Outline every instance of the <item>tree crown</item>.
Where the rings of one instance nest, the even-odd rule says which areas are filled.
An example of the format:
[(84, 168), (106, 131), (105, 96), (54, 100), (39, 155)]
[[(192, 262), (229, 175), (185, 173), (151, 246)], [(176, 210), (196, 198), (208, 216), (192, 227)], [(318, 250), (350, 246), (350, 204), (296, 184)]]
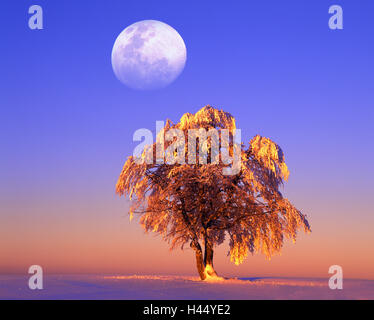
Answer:
[[(128, 195), (131, 201), (130, 220), (136, 212), (140, 217), (140, 223), (146, 231), (156, 232), (171, 244), (171, 249), (179, 246), (183, 248), (188, 243), (193, 247), (198, 245), (200, 241), (214, 245), (219, 245), (228, 237), (230, 249), (229, 253), (232, 261), (237, 264), (242, 263), (248, 253), (260, 252), (269, 257), (281, 250), (285, 237), (295, 241), (298, 228), (310, 233), (310, 227), (306, 217), (285, 198), (278, 189), (288, 179), (289, 173), (281, 148), (270, 139), (256, 135), (250, 142), (247, 148), (241, 143), (240, 148), (240, 171), (234, 175), (225, 175), (222, 169), (228, 166), (219, 159), (218, 163), (212, 163), (212, 149), (213, 141), (211, 137), (196, 144), (197, 152), (207, 151), (209, 161), (203, 164), (199, 163), (189, 164), (186, 157), (185, 163), (164, 164), (136, 162), (134, 156), (130, 156), (124, 165), (116, 186), (116, 192), (121, 195)], [(236, 128), (234, 117), (228, 113), (207, 105), (195, 114), (185, 113), (179, 122), (175, 124), (168, 120), (163, 131), (159, 134), (164, 135), (169, 129), (181, 129), (187, 136), (190, 129), (206, 129), (229, 130), (232, 143)], [(164, 147), (166, 149), (174, 144), (176, 154), (179, 143), (175, 138), (165, 142)], [(156, 156), (156, 142), (148, 149)], [(233, 154), (234, 150), (231, 142), (228, 153)], [(146, 149), (141, 156), (145, 159)], [(187, 148), (187, 144), (183, 144), (182, 148)]]

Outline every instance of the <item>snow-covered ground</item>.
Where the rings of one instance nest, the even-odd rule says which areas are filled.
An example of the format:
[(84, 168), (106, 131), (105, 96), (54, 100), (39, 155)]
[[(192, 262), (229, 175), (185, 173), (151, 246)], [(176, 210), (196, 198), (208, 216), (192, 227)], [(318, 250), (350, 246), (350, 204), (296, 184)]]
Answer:
[(28, 276), (0, 275), (0, 299), (236, 299), (374, 299), (374, 280), (344, 280), (342, 291), (329, 289), (327, 279), (302, 279), (280, 278), (247, 278), (233, 279), (214, 282), (200, 282), (197, 277), (169, 276), (105, 276), (83, 275), (50, 275), (44, 277), (44, 290), (29, 290), (28, 285)]

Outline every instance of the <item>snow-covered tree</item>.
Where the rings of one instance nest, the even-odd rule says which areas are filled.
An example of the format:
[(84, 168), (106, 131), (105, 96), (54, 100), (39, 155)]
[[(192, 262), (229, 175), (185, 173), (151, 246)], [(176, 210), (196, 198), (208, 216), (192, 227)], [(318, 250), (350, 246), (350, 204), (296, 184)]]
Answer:
[[(231, 261), (237, 264), (242, 263), (248, 253), (264, 253), (268, 258), (281, 250), (285, 237), (296, 241), (297, 230), (301, 228), (306, 232), (310, 232), (310, 227), (306, 217), (283, 196), (279, 190), (289, 174), (281, 148), (270, 139), (256, 135), (250, 142), (248, 148), (240, 144), (240, 169), (238, 173), (231, 175), (224, 174), (223, 169), (228, 166), (222, 159), (222, 154), (218, 161), (214, 161), (214, 138), (208, 137), (204, 145), (202, 139), (196, 143), (197, 163), (192, 164), (187, 158), (189, 142), (173, 139), (164, 142), (165, 150), (172, 145), (175, 155), (180, 147), (186, 151), (183, 161), (173, 164), (144, 161), (148, 156), (156, 160), (157, 152), (156, 142), (142, 153), (142, 161), (137, 161), (136, 157), (130, 156), (124, 165), (116, 186), (116, 192), (121, 195), (129, 196), (131, 201), (130, 220), (134, 213), (140, 215), (140, 223), (146, 231), (157, 232), (170, 243), (172, 248), (190, 245), (195, 252), (198, 272), (202, 280), (218, 276), (213, 267), (213, 257), (214, 247), (223, 243), (226, 238), (229, 242)], [(236, 129), (235, 120), (229, 113), (207, 106), (195, 114), (185, 113), (177, 124), (173, 124), (169, 119), (159, 135), (163, 135), (172, 129), (180, 129), (187, 139), (189, 129), (216, 129), (219, 133), (224, 129), (229, 130), (231, 143), (228, 151), (233, 155), (233, 138)], [(207, 151), (206, 163), (199, 162), (200, 151)], [(222, 149), (222, 139), (219, 145)]]

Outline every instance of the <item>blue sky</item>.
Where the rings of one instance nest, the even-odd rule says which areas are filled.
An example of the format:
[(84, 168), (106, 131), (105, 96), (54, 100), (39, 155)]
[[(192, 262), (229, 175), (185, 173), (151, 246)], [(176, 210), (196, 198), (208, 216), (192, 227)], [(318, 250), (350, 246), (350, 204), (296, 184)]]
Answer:
[[(82, 203), (99, 201), (100, 197), (114, 202), (114, 186), (124, 161), (136, 145), (132, 140), (133, 132), (140, 127), (154, 130), (156, 120), (170, 119), (177, 122), (184, 112), (195, 112), (208, 103), (235, 115), (245, 143), (257, 133), (271, 138), (283, 148), (292, 175), (285, 192), (301, 206), (305, 204), (318, 225), (324, 223), (319, 208), (328, 203), (340, 203), (339, 208), (354, 208), (353, 203), (360, 203), (354, 217), (371, 223), (369, 199), (373, 191), (372, 182), (374, 178), (373, 162), (374, 40), (374, 3), (370, 1), (242, 1), (238, 2), (196, 1), (9, 1), (2, 4), (3, 15), (0, 24), (1, 47), (0, 98), (0, 136), (1, 140), (0, 199), (5, 209), (1, 214), (5, 221), (15, 219), (36, 223), (48, 214), (42, 204), (46, 201), (53, 207), (61, 202)], [(113, 74), (110, 57), (113, 44), (119, 33), (130, 24), (143, 19), (161, 20), (175, 28), (184, 39), (187, 49), (187, 64), (181, 76), (167, 88), (155, 91), (135, 91), (122, 85)], [(44, 30), (28, 29), (28, 7), (33, 4), (42, 5), (44, 12)], [(333, 4), (341, 4), (344, 14), (344, 30), (328, 29), (328, 7)], [(338, 208), (330, 219), (340, 217), (348, 226), (353, 216), (352, 211), (343, 212)], [(35, 206), (35, 216), (28, 215), (21, 206)], [(309, 202), (313, 197), (317, 203), (315, 207)], [(81, 219), (89, 215), (82, 211)]]

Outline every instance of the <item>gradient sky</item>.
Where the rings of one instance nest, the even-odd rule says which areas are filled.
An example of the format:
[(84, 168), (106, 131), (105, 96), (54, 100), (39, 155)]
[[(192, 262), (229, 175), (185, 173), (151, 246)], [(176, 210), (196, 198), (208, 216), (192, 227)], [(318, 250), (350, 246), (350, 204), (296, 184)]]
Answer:
[[(374, 58), (374, 1), (313, 1), (287, 0), (226, 2), (212, 1), (41, 1), (6, 0), (3, 4), (0, 25), (1, 48), (0, 89), (0, 273), (25, 273), (31, 264), (41, 265), (46, 273), (196, 274), (192, 249), (169, 252), (167, 244), (153, 234), (145, 235), (135, 220), (129, 223), (126, 200), (115, 195), (115, 184), (124, 162), (137, 144), (132, 142), (132, 135), (137, 128), (155, 129), (155, 120), (170, 119), (177, 122), (184, 112), (195, 112), (208, 103), (235, 115), (245, 143), (258, 133), (275, 141), (283, 148), (291, 175), (284, 189), (286, 196), (307, 215), (312, 227), (311, 235), (301, 235), (295, 245), (287, 242), (281, 255), (269, 261), (263, 256), (250, 256), (239, 268), (228, 261), (225, 245), (215, 253), (215, 267), (219, 274), (229, 276), (282, 276), (327, 277), (329, 265), (342, 265), (345, 277), (374, 279), (373, 155)], [(129, 90), (115, 78), (111, 64), (111, 50), (117, 36), (128, 25), (143, 19), (160, 20), (174, 27), (184, 39), (187, 49), (187, 64), (181, 76), (167, 88), (150, 92)], [(44, 30), (33, 31), (28, 28), (28, 6), (38, 3), (44, 9)], [(344, 12), (344, 31), (328, 29), (328, 7), (340, 3)]]

